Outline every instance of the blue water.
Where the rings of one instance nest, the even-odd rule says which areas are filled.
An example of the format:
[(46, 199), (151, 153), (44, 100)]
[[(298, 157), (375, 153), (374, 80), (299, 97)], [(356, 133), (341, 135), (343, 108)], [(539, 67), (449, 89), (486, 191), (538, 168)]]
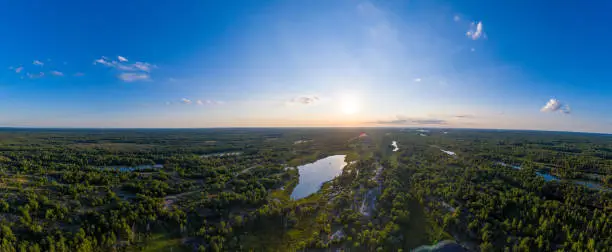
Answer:
[(345, 159), (346, 155), (334, 155), (318, 160), (313, 163), (308, 164), (298, 167), (299, 173), (299, 182), (291, 194), (291, 199), (300, 199), (316, 192), (320, 189), (323, 183), (332, 179), (341, 174), (342, 170), (346, 164)]
[(574, 183), (582, 185), (587, 187), (587, 188), (599, 190), (608, 191), (612, 191), (612, 189), (604, 187), (603, 185), (593, 182), (589, 181), (579, 180), (573, 180)]
[[(578, 180), (569, 180), (572, 182), (576, 184), (585, 186), (590, 189), (600, 190), (607, 191), (612, 191), (612, 189), (606, 187), (598, 183), (590, 181)], [(553, 175), (543, 172), (536, 172), (537, 175), (543, 178), (546, 182), (553, 181), (558, 181), (562, 180)], [(512, 165), (507, 164), (503, 162), (497, 162), (495, 163), (506, 167), (511, 167), (514, 169), (519, 169), (520, 171), (521, 167), (520, 166)]]
[(536, 172), (537, 175), (541, 177), (546, 181), (548, 182), (549, 181), (557, 181), (560, 179), (556, 177), (547, 173), (540, 172)]

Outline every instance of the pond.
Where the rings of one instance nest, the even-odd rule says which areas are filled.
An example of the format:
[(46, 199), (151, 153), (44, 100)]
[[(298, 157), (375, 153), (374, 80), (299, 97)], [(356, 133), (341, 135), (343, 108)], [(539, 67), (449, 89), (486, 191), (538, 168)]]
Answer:
[[(572, 182), (575, 184), (582, 185), (590, 189), (605, 191), (612, 191), (612, 189), (606, 187), (598, 183), (593, 181), (581, 180), (567, 180)], [(563, 180), (555, 176), (545, 172), (537, 171), (536, 174), (541, 177), (547, 182), (552, 181), (560, 181)], [(510, 165), (506, 163), (502, 162), (496, 162), (496, 164), (507, 167), (513, 167), (511, 168), (520, 170), (521, 168), (520, 166), (516, 165)]]
[(573, 180), (574, 183), (582, 185), (587, 187), (587, 188), (599, 190), (612, 192), (612, 189), (604, 187), (603, 185), (591, 181), (583, 180)]
[(299, 182), (291, 194), (291, 198), (295, 200), (303, 198), (318, 191), (321, 187), (323, 183), (328, 181), (341, 174), (342, 170), (347, 164), (345, 160), (346, 155), (333, 155), (302, 166), (298, 166), (299, 174)]

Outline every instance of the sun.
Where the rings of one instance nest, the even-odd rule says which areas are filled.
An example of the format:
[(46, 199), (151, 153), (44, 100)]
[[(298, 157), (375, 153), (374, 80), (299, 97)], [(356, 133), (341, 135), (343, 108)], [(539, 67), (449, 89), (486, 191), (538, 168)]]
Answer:
[(340, 101), (341, 101), (341, 112), (347, 115), (357, 114), (360, 110), (360, 108), (358, 100), (355, 96), (349, 95), (345, 95), (347, 96), (342, 97)]

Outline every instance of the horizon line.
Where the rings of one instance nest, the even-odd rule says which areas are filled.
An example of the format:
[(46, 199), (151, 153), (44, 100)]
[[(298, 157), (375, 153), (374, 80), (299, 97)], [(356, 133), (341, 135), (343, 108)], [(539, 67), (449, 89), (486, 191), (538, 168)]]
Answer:
[(531, 129), (519, 129), (497, 128), (479, 128), (457, 127), (439, 127), (395, 126), (283, 126), (279, 127), (273, 126), (251, 126), (229, 127), (220, 126), (204, 127), (68, 127), (64, 126), (60, 127), (55, 127), (43, 126), (39, 127), (25, 126), (0, 126), (0, 130), (7, 129), (30, 130), (196, 130), (219, 129), (339, 129), (343, 128), (368, 129), (426, 129), (449, 130), (473, 130), (496, 131), (528, 131), (537, 132), (560, 133), (572, 133), (589, 134), (612, 135), (612, 133), (602, 132), (574, 131), (553, 130)]

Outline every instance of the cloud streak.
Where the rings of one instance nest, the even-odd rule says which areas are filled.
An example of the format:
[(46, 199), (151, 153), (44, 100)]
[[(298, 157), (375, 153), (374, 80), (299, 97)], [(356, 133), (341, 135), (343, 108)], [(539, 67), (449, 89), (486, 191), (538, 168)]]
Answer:
[(42, 72), (41, 72), (37, 74), (27, 73), (26, 75), (31, 79), (35, 79), (44, 77), (45, 74)]
[(465, 114), (463, 115), (459, 115), (453, 116), (458, 119), (474, 118), (474, 116), (469, 114)]
[(149, 80), (150, 78), (151, 77), (147, 74), (139, 73), (123, 73), (118, 75), (118, 78), (126, 82), (131, 82)]
[(409, 118), (404, 116), (398, 115), (396, 120), (381, 120), (374, 122), (375, 124), (386, 125), (395, 125), (399, 126), (404, 125), (404, 126), (415, 125), (445, 125), (449, 122), (443, 119), (431, 118)]
[(24, 68), (25, 67), (21, 66), (15, 68), (11, 66), (10, 68), (9, 66), (9, 69), (15, 71), (15, 73), (20, 73)]
[[(215, 105), (220, 105), (224, 103), (225, 102), (213, 100), (205, 100), (197, 99), (199, 100), (194, 100), (187, 98), (183, 98), (179, 100), (179, 104), (180, 103), (188, 105), (192, 105), (191, 104), (200, 106)], [(172, 104), (172, 102), (166, 102), (167, 106), (168, 105)]]
[(33, 65), (43, 66), (44, 64), (44, 63), (38, 60), (34, 60), (33, 63)]
[(49, 72), (51, 75), (58, 76), (63, 76), (65, 75), (61, 72), (57, 71), (51, 71)]
[(296, 97), (290, 100), (289, 99), (289, 104), (297, 104), (308, 105), (313, 104), (321, 100), (320, 99), (318, 96), (298, 96), (300, 97)]

